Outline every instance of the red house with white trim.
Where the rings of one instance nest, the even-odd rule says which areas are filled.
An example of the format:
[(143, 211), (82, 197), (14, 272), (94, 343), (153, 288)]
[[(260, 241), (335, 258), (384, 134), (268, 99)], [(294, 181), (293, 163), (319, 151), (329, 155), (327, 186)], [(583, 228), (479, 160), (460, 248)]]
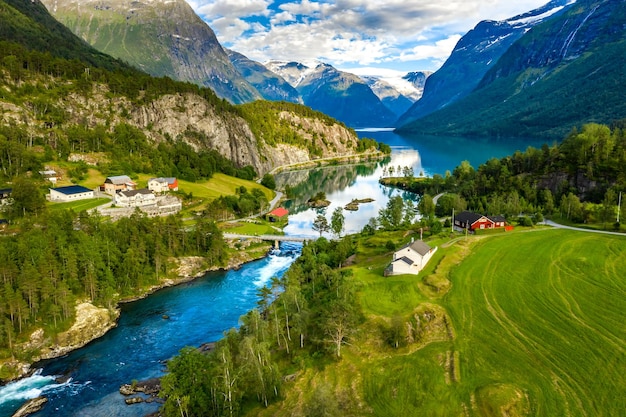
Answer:
[(467, 211), (464, 211), (454, 216), (454, 225), (459, 228), (473, 231), (479, 229), (489, 229), (505, 227), (506, 223), (506, 219), (502, 216), (486, 216)]

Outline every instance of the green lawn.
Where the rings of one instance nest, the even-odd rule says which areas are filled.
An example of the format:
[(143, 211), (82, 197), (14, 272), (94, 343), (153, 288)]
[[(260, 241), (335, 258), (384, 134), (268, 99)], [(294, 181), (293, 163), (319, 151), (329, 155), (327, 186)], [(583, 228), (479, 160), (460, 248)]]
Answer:
[(217, 198), (223, 195), (231, 195), (235, 194), (236, 189), (242, 186), (246, 187), (249, 191), (255, 188), (262, 190), (269, 201), (273, 198), (273, 192), (255, 182), (241, 179), (225, 175), (220, 173), (215, 173), (211, 179), (205, 182), (194, 183), (182, 180), (179, 180), (179, 190), (193, 194), (194, 198), (204, 198), (210, 200)]
[[(362, 239), (355, 264), (350, 268), (357, 283), (359, 299), (367, 319), (350, 341), (340, 362), (306, 371), (301, 380), (290, 386), (284, 402), (258, 415), (288, 416), (314, 386), (330, 384), (333, 395), (344, 407), (341, 414), (355, 416), (449, 416), (492, 417), (568, 416), (572, 417), (621, 416), (626, 408), (626, 293), (626, 237), (550, 229), (534, 230), (519, 228), (515, 232), (492, 236), (461, 238), (449, 244), (438, 242), (439, 250), (425, 271), (418, 276), (404, 275), (384, 278), (382, 272), (392, 253), (381, 248), (386, 240), (401, 240), (393, 234)], [(398, 316), (408, 322), (428, 322), (424, 339), (395, 349), (385, 339), (385, 328)], [(438, 318), (429, 322), (425, 312), (436, 312)], [(444, 293), (437, 293), (428, 282), (438, 284)]]
[(545, 416), (618, 416), (626, 410), (626, 397), (618, 394), (626, 389), (626, 278), (626, 238), (567, 231), (548, 230), (534, 233), (520, 233), (485, 239), (452, 274), (452, 289), (444, 301), (459, 335), (454, 346), (460, 353), (463, 379), (460, 388), (467, 399), (474, 393), (484, 404), (486, 397), (497, 397), (498, 387), (516, 388), (516, 392), (528, 398), (530, 415)]
[(226, 233), (233, 233), (247, 235), (261, 235), (265, 234), (274, 235), (280, 235), (284, 233), (281, 230), (273, 229), (272, 224), (266, 221), (259, 220), (253, 223), (243, 221), (236, 223), (224, 223), (219, 226)]
[(80, 200), (71, 202), (59, 203), (48, 203), (48, 207), (52, 210), (62, 210), (71, 209), (77, 212), (85, 211), (96, 207), (103, 204), (110, 202), (111, 200), (107, 198), (97, 198), (93, 199)]

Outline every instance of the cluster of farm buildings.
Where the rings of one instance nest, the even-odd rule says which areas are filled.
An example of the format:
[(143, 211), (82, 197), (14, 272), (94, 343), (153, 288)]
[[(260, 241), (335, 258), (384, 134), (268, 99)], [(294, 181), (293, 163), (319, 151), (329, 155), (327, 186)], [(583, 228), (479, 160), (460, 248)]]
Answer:
[[(151, 215), (171, 214), (179, 211), (183, 207), (178, 198), (167, 195), (168, 191), (178, 191), (178, 182), (176, 178), (166, 178), (162, 177), (149, 179), (147, 187), (138, 189), (136, 184), (128, 175), (108, 176), (104, 182), (96, 191), (80, 185), (73, 185), (50, 188), (47, 198), (53, 202), (69, 202), (86, 199), (92, 199), (104, 194), (112, 197), (112, 203), (117, 208), (138, 208)], [(47, 177), (52, 183), (56, 183), (56, 177), (53, 181), (51, 177)]]

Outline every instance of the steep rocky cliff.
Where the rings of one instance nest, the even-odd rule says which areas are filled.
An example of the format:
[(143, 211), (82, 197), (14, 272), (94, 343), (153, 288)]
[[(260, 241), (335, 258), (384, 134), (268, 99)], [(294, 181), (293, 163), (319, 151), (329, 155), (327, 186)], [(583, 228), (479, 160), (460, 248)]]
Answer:
[[(74, 91), (55, 102), (54, 106), (64, 110), (66, 120), (54, 130), (55, 134), (62, 134), (63, 129), (71, 126), (80, 125), (92, 128), (101, 125), (111, 129), (123, 122), (141, 129), (148, 138), (157, 143), (169, 139), (185, 141), (196, 149), (214, 149), (240, 167), (251, 165), (260, 176), (278, 166), (307, 161), (314, 158), (335, 156), (353, 152), (358, 141), (356, 134), (341, 124), (318, 120), (313, 116), (297, 113), (297, 109), (305, 107), (294, 105), (294, 112), (282, 112), (280, 118), (292, 134), (301, 137), (303, 144), (273, 143), (269, 146), (263, 138), (255, 137), (247, 121), (235, 111), (221, 111), (202, 97), (192, 93), (165, 94), (139, 106), (124, 96), (112, 94), (105, 84), (96, 84), (87, 94)], [(52, 134), (49, 126), (41, 118), (40, 113), (28, 99), (14, 102), (0, 100), (0, 121), (24, 126), (36, 136), (48, 136)], [(311, 155), (308, 143), (319, 150), (321, 154)], [(12, 81), (5, 79), (0, 84), (13, 85)]]

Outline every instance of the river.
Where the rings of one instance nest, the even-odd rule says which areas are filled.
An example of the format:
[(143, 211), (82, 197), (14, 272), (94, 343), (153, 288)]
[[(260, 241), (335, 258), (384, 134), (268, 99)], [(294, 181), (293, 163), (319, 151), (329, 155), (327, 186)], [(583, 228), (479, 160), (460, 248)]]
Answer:
[[(195, 281), (159, 291), (147, 298), (123, 305), (118, 326), (96, 341), (63, 357), (38, 364), (38, 370), (34, 375), (0, 388), (0, 417), (9, 416), (27, 399), (43, 395), (50, 399), (47, 405), (33, 416), (143, 416), (157, 410), (158, 404), (125, 405), (118, 391), (121, 384), (163, 375), (165, 361), (185, 346), (197, 346), (220, 339), (224, 331), (237, 326), (239, 317), (254, 307), (258, 299), (257, 291), (274, 276), (281, 277), (300, 253), (300, 245), (283, 243), (280, 250), (261, 260), (250, 263), (235, 271), (210, 273)], [(493, 142), (441, 137), (401, 137), (389, 131), (359, 131), (360, 137), (369, 137), (391, 145), (393, 150), (390, 161), (350, 166), (329, 167), (277, 175), (277, 184), (292, 186), (298, 196), (286, 204), (290, 211), (289, 224), (284, 231), (289, 235), (310, 236), (315, 234), (311, 227), (316, 214), (323, 213), (329, 218), (334, 208), (343, 206), (355, 198), (373, 198), (374, 202), (363, 204), (354, 212), (344, 211), (346, 220), (345, 233), (357, 232), (386, 205), (389, 198), (402, 192), (381, 186), (378, 182), (386, 166), (412, 167), (415, 175), (444, 174), (446, 170), (452, 171), (462, 160), (467, 160), (475, 167), (492, 157), (501, 157), (531, 145), (540, 146), (539, 142), (514, 140)], [(318, 191), (324, 191), (331, 205), (324, 209), (310, 209), (304, 202)], [(415, 198), (407, 193), (404, 198)]]

